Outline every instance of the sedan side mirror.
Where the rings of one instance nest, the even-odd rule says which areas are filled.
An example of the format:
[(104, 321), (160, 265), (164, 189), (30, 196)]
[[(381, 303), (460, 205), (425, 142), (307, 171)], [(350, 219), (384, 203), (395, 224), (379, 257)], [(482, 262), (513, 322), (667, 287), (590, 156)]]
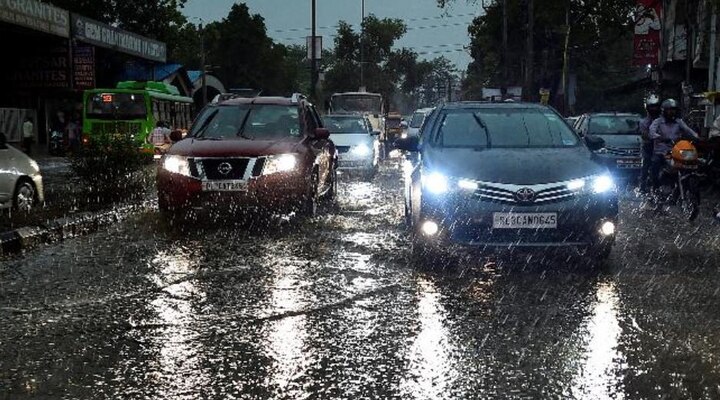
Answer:
[(328, 129), (324, 128), (316, 128), (314, 133), (313, 138), (317, 140), (325, 140), (329, 139), (330, 135), (330, 133)]
[(597, 151), (605, 147), (605, 140), (599, 137), (590, 135), (587, 135), (584, 137), (586, 144), (591, 151)]
[(397, 149), (412, 152), (418, 152), (420, 149), (420, 144), (419, 137), (415, 136), (411, 136), (409, 137), (397, 139), (394, 143), (394, 147)]
[(370, 135), (373, 136), (380, 136), (381, 132), (378, 130), (374, 130), (370, 132)]

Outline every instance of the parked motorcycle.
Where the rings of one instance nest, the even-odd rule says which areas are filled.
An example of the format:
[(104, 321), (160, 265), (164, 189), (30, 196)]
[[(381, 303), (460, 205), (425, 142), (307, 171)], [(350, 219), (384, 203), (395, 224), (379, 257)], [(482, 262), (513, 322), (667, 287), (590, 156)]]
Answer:
[(65, 148), (64, 137), (63, 133), (59, 131), (54, 130), (50, 132), (49, 147), (49, 154), (55, 156), (63, 156), (65, 153)]
[(666, 157), (668, 161), (667, 166), (661, 171), (661, 183), (660, 192), (657, 196), (656, 205), (657, 209), (666, 206), (676, 205), (681, 209), (684, 216), (689, 222), (696, 219), (699, 213), (700, 199), (700, 183), (701, 179), (700, 168), (700, 161), (697, 149), (692, 142), (685, 140), (680, 140), (674, 146), (671, 151)]

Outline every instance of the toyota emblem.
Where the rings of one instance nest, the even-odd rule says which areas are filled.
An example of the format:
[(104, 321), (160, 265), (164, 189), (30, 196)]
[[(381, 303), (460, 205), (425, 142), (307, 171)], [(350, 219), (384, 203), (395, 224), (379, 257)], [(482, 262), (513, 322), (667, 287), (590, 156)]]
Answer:
[(519, 202), (526, 203), (531, 203), (535, 201), (536, 197), (536, 192), (529, 188), (522, 188), (515, 193), (515, 197)]
[(232, 165), (231, 164), (227, 162), (222, 162), (218, 167), (218, 171), (223, 175), (228, 175), (233, 169)]

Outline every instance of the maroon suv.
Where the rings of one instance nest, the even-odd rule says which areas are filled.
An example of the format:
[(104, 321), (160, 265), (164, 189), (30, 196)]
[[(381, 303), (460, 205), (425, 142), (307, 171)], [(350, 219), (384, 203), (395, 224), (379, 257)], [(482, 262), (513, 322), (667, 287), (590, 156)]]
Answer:
[(303, 97), (294, 96), (290, 98), (272, 97), (237, 98), (210, 105), (201, 111), (187, 137), (173, 145), (162, 160), (157, 177), (159, 204), (160, 210), (203, 209), (259, 209), (285, 212), (295, 211), (312, 216), (316, 211), (319, 200), (335, 198), (337, 184), (337, 159), (336, 150), (313, 105)]

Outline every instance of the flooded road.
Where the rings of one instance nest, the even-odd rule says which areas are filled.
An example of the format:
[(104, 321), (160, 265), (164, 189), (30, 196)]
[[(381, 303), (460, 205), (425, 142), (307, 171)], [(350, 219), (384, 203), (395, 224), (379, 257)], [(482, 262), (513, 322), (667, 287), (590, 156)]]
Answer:
[(409, 264), (409, 246), (403, 223), (399, 164), (386, 164), (372, 183), (348, 178), (340, 186), (339, 203), (313, 220), (273, 219), (258, 222), (170, 224), (155, 212), (147, 212), (101, 232), (33, 250), (21, 258), (1, 261), (0, 280), (0, 399), (415, 399), (558, 398), (597, 399), (720, 399), (720, 260), (718, 227), (705, 214), (694, 226), (680, 222), (671, 215), (652, 218), (640, 211), (640, 203), (628, 192), (622, 203), (622, 234), (607, 268), (592, 271), (580, 262), (490, 259), (465, 259), (453, 269), (429, 272)]

